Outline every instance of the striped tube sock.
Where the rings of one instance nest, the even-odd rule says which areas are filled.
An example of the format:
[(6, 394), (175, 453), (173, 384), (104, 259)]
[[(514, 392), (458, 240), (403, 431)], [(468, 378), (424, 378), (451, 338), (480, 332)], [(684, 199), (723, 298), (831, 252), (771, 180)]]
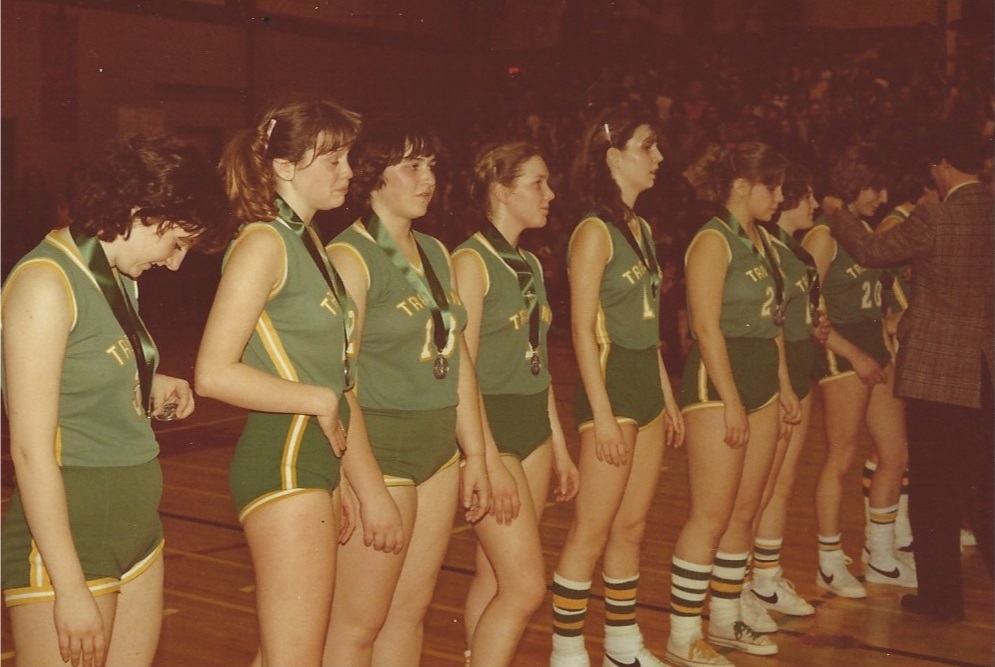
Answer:
[(643, 639), (636, 623), (636, 592), (639, 578), (638, 574), (633, 577), (622, 579), (614, 579), (603, 575), (605, 607), (605, 649), (613, 658), (627, 662), (635, 659), (637, 652), (643, 648)]
[(711, 623), (728, 627), (737, 621), (741, 620), (741, 609), (740, 598), (746, 571), (749, 553), (733, 554), (717, 552), (711, 577), (710, 585), (711, 599), (709, 607)]
[(818, 535), (819, 561), (820, 567), (824, 568), (830, 565), (842, 560), (843, 554), (841, 543), (841, 534), (837, 534), (833, 536)]
[(672, 558), (670, 639), (677, 645), (684, 645), (701, 636), (701, 618), (711, 576), (712, 566), (688, 562), (675, 557)]
[(583, 628), (587, 611), (591, 582), (575, 582), (554, 573), (552, 589), (553, 609), (553, 653), (576, 653), (584, 651)]
[(603, 575), (606, 624), (606, 628), (615, 628), (636, 625), (636, 591), (639, 578), (638, 574), (634, 577), (623, 579), (613, 579)]
[(754, 541), (752, 564), (752, 587), (763, 595), (770, 595), (774, 579), (780, 571), (780, 551), (784, 539), (769, 539), (757, 537)]
[(866, 532), (866, 546), (870, 554), (870, 560), (876, 567), (891, 570), (894, 566), (895, 536), (895, 523), (898, 512), (898, 504), (885, 507), (869, 507), (868, 513), (869, 517)]

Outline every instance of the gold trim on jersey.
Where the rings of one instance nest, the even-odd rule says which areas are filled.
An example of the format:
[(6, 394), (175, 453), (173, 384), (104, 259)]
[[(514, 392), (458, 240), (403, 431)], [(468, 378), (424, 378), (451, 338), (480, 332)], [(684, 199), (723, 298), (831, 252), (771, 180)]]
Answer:
[(297, 373), (284, 347), (277, 331), (265, 310), (263, 310), (258, 319), (255, 329), (260, 338), (267, 353), (282, 380), (299, 381)]

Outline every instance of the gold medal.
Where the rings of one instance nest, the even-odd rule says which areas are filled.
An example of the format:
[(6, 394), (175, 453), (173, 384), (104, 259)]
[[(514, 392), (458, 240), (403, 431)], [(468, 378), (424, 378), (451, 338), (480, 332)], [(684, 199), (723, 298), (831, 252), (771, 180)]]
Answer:
[(533, 350), (530, 362), (530, 369), (531, 373), (535, 376), (539, 375), (542, 368), (542, 364), (539, 356), (537, 352)]

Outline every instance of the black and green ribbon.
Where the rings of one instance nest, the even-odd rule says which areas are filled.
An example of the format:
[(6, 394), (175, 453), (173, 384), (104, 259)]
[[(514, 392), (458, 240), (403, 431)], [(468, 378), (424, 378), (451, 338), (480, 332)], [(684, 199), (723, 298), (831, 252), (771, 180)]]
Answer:
[(784, 304), (784, 279), (778, 263), (768, 242), (763, 229), (758, 226), (755, 228), (763, 248), (762, 252), (758, 249), (741, 224), (727, 209), (723, 209), (717, 216), (722, 220), (767, 268), (775, 283), (776, 319), (781, 321), (776, 322), (779, 326), (783, 324)]
[(821, 291), (821, 284), (814, 258), (790, 233), (778, 227), (779, 239), (787, 246), (806, 267), (806, 271), (809, 281), (809, 305), (811, 317), (813, 324), (817, 324), (820, 305)]
[(278, 211), (278, 217), (283, 222), (302, 239), (303, 243), (329, 287), (330, 291), (342, 317), (343, 343), (343, 357), (344, 391), (352, 388), (354, 380), (348, 355), (349, 345), (349, 339), (347, 325), (348, 314), (346, 310), (347, 297), (345, 288), (340, 276), (330, 261), (323, 245), (312, 227), (304, 222), (282, 198), (278, 196), (275, 201)]
[[(443, 379), (448, 371), (448, 365), (443, 354), (453, 323), (453, 319), (446, 294), (431, 263), (415, 237), (414, 240), (423, 269), (424, 281), (418, 274), (396, 244), (388, 229), (375, 214), (371, 214), (365, 222), (365, 227), (377, 244), (416, 292), (429, 307), (433, 321), (433, 340), (437, 349), (436, 374), (437, 379)], [(440, 365), (439, 360), (446, 362)]]
[(661, 282), (659, 264), (655, 253), (655, 249), (650, 246), (650, 238), (641, 218), (637, 217), (634, 219), (640, 228), (640, 237), (638, 243), (629, 224), (625, 223), (616, 225), (620, 230), (646, 269), (650, 277), (651, 287), (654, 294), (658, 292)]
[(490, 221), (485, 221), (482, 226), (482, 234), (508, 268), (515, 272), (526, 310), (529, 317), (529, 341), (531, 352), (530, 364), (533, 374), (537, 374), (541, 369), (541, 363), (539, 359), (540, 329), (540, 312), (536, 290), (535, 277), (529, 264), (519, 250), (511, 245), (508, 241)]
[(72, 236), (84, 262), (93, 276), (104, 297), (132, 347), (137, 366), (143, 406), (147, 417), (153, 409), (151, 395), (152, 383), (158, 359), (158, 351), (140, 316), (127, 293), (119, 275), (111, 267), (99, 239), (79, 232)]

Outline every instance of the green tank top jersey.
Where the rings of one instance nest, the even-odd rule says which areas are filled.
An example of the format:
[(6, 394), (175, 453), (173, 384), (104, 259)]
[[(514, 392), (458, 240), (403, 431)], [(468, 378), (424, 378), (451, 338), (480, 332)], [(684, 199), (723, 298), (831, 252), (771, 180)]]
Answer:
[(484, 270), (486, 281), (479, 349), (476, 361), (476, 367), (480, 389), (483, 394), (534, 394), (544, 391), (550, 384), (546, 338), (552, 317), (543, 280), (542, 268), (538, 260), (531, 252), (522, 252), (532, 271), (534, 277), (537, 301), (535, 307), (539, 309), (539, 341), (538, 352), (543, 366), (538, 375), (533, 375), (530, 369), (531, 355), (529, 313), (525, 307), (517, 275), (503, 260), (482, 234), (478, 232), (457, 248), (454, 254), (468, 253), (476, 257)]
[[(341, 247), (353, 252), (365, 270), (368, 286), (366, 311), (357, 371), (356, 388), (359, 404), (365, 409), (413, 411), (432, 410), (454, 406), (458, 403), (459, 351), (458, 338), (465, 324), (465, 311), (452, 284), (452, 269), (448, 253), (439, 240), (414, 231), (415, 236), (447, 295), (452, 322), (443, 355), (449, 359), (449, 371), (445, 379), (437, 379), (432, 372), (437, 355), (431, 309), (365, 228), (360, 220), (337, 235), (328, 248)], [(424, 274), (416, 269), (417, 274), (424, 279)]]
[[(883, 299), (892, 312), (901, 312), (908, 308), (909, 300), (911, 296), (911, 284), (906, 278), (909, 266), (905, 265), (888, 269), (884, 272), (891, 276), (890, 286), (883, 290)], [(906, 210), (901, 206), (897, 206), (883, 218), (896, 217), (903, 221), (908, 218), (910, 212)]]
[[(123, 330), (72, 240), (63, 234), (52, 232), (15, 266), (4, 285), (3, 297), (25, 267), (48, 266), (64, 278), (73, 313), (73, 321), (66, 347), (60, 385), (58, 424), (53, 447), (59, 466), (88, 467), (133, 466), (149, 462), (158, 455), (159, 447), (143, 408), (137, 366), (132, 348)], [(122, 276), (128, 296), (137, 312), (137, 286), (133, 280)], [(3, 372), (3, 392), (6, 403), (6, 372)]]
[[(634, 351), (659, 347), (659, 288), (654, 290), (648, 269), (618, 227), (597, 217), (593, 213), (586, 216), (578, 225), (571, 238), (570, 247), (579, 231), (586, 225), (599, 225), (606, 230), (610, 245), (610, 255), (604, 270), (599, 293), (599, 306), (595, 326), (596, 338), (601, 348), (612, 343)], [(655, 250), (649, 225), (639, 217), (639, 226), (642, 238), (648, 241), (646, 245), (655, 258)]]
[(343, 333), (343, 317), (346, 322), (350, 337), (355, 320), (355, 307), (346, 293), (343, 304), (337, 303), (329, 286), (301, 238), (280, 218), (266, 223), (261, 222), (245, 225), (230, 245), (225, 258), (225, 264), (233, 249), (250, 234), (266, 233), (277, 235), (284, 249), (285, 273), (282, 281), (269, 296), (243, 354), (242, 362), (286, 380), (331, 388), (340, 397), (344, 387), (343, 348), (346, 344)]
[(785, 322), (783, 328), (785, 340), (791, 342), (808, 340), (812, 333), (812, 325), (810, 305), (810, 292), (812, 287), (809, 275), (809, 268), (792, 250), (787, 239), (787, 232), (778, 228), (777, 236), (771, 235), (772, 247), (777, 255), (784, 280)]
[[(882, 315), (881, 311), (882, 289), (881, 279), (882, 270), (863, 267), (851, 256), (841, 244), (837, 243), (837, 249), (821, 288), (822, 296), (825, 302), (828, 317), (834, 325), (852, 324), (873, 320), (880, 320)], [(828, 223), (825, 218), (821, 217), (808, 235), (829, 233)], [(869, 229), (869, 225), (862, 223)]]
[[(720, 321), (720, 328), (725, 338), (749, 338), (772, 339), (777, 337), (778, 328), (772, 319), (776, 305), (776, 286), (765, 259), (753, 249), (752, 242), (741, 237), (724, 221), (717, 217), (713, 217), (699, 229), (688, 248), (685, 260), (696, 242), (706, 234), (716, 234), (724, 240), (728, 253), (728, 262), (723, 291)], [(758, 232), (770, 242), (770, 236), (762, 227), (757, 226)]]

